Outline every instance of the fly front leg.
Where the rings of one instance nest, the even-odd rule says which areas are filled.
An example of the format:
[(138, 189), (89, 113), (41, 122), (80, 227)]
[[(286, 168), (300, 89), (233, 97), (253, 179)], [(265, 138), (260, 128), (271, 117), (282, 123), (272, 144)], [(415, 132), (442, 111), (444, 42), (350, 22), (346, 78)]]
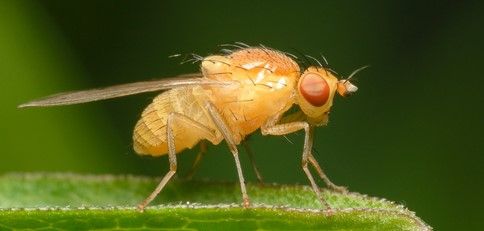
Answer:
[(312, 155), (311, 151), (313, 143), (313, 127), (306, 122), (300, 121), (281, 124), (277, 124), (277, 123), (282, 115), (280, 114), (270, 119), (262, 126), (261, 131), (263, 135), (284, 135), (295, 132), (300, 130), (304, 130), (305, 132), (304, 144), (302, 156), (302, 168), (311, 184), (313, 190), (320, 201), (324, 207), (330, 209), (330, 206), (322, 196), (319, 188), (315, 181), (313, 176), (308, 168), (308, 164)]
[(243, 201), (243, 206), (247, 209), (250, 205), (250, 201), (246, 189), (245, 180), (242, 171), (239, 158), (237, 149), (236, 144), (233, 138), (234, 137), (231, 131), (225, 122), (215, 106), (211, 102), (206, 102), (206, 107), (212, 120), (221, 133), (225, 140), (232, 154), (233, 154), (239, 179), (240, 185)]
[(173, 112), (168, 115), (166, 129), (166, 137), (168, 149), (168, 157), (170, 165), (169, 171), (166, 174), (155, 189), (143, 202), (138, 205), (138, 210), (143, 211), (148, 204), (156, 198), (156, 197), (161, 191), (176, 172), (177, 168), (176, 152), (175, 145), (175, 138), (173, 130), (175, 126), (180, 126), (180, 125), (192, 127), (195, 130), (201, 131), (206, 138), (210, 138), (215, 137), (215, 131), (196, 121), (182, 114)]

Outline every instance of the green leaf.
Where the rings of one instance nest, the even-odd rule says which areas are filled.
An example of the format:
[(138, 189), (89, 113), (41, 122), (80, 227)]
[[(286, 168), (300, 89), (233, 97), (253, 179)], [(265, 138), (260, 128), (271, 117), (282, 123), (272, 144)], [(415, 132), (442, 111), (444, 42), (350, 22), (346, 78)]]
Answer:
[(218, 183), (203, 181), (191, 181), (173, 180), (144, 212), (139, 212), (135, 208), (155, 187), (159, 179), (145, 177), (98, 175), (54, 174), (38, 174), (8, 174), (0, 177), (0, 230), (148, 230), (168, 229), (173, 230), (327, 230), (428, 230), (432, 229), (411, 212), (402, 206), (386, 200), (370, 197), (356, 193), (341, 194), (324, 190), (324, 196), (333, 210), (323, 209), (311, 189), (306, 186), (293, 186), (270, 184), (261, 185), (248, 183), (248, 191), (252, 204), (251, 208), (245, 209), (240, 206), (241, 198), (238, 183)]

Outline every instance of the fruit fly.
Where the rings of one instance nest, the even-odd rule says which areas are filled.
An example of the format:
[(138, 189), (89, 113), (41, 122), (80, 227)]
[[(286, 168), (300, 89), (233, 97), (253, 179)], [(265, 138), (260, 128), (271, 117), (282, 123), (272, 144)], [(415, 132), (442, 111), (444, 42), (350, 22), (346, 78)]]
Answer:
[[(206, 140), (216, 145), (225, 140), (234, 158), (240, 184), (244, 207), (249, 207), (250, 203), (240, 162), (237, 146), (250, 134), (259, 129), (263, 135), (275, 135), (280, 136), (304, 130), (305, 135), (302, 156), (302, 168), (321, 204), (329, 208), (307, 165), (313, 166), (320, 177), (330, 189), (345, 192), (346, 188), (334, 185), (322, 170), (312, 153), (314, 127), (326, 125), (335, 93), (345, 97), (353, 93), (358, 89), (349, 80), (360, 68), (345, 79), (338, 79), (335, 72), (323, 65), (312, 65), (305, 68), (299, 65), (295, 56), (262, 46), (253, 48), (244, 44), (233, 51), (229, 51), (224, 54), (196, 58), (200, 63), (200, 73), (183, 75), (173, 78), (119, 85), (105, 88), (57, 94), (23, 104), (18, 107), (40, 107), (76, 104), (148, 92), (167, 90), (154, 98), (153, 102), (146, 107), (135, 127), (133, 136), (134, 150), (141, 155), (161, 156), (168, 155), (169, 169), (152, 193), (137, 206), (142, 211), (160, 192), (177, 171), (177, 161), (176, 154), (187, 148), (191, 148), (201, 141)], [(297, 112), (287, 113), (293, 106), (297, 108)]]

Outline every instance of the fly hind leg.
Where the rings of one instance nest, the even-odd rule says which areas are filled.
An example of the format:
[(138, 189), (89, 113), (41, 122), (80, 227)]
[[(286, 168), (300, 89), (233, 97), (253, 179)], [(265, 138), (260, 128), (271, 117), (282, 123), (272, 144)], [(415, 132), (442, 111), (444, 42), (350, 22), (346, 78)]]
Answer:
[(148, 204), (156, 198), (156, 197), (161, 191), (176, 172), (177, 168), (177, 164), (176, 155), (174, 129), (178, 126), (187, 126), (192, 128), (198, 132), (205, 138), (209, 139), (215, 137), (215, 131), (192, 119), (180, 113), (173, 112), (168, 115), (167, 121), (167, 128), (166, 130), (167, 136), (168, 155), (170, 166), (169, 170), (152, 193), (141, 203), (137, 206), (140, 211), (143, 211)]

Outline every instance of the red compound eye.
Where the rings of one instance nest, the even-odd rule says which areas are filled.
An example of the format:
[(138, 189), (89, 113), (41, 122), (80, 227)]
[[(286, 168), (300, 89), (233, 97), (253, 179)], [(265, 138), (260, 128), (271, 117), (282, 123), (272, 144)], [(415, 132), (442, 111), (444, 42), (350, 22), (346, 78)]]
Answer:
[(314, 73), (309, 73), (302, 76), (300, 80), (299, 90), (304, 99), (309, 102), (312, 106), (319, 107), (325, 104), (329, 97), (329, 92), (330, 90), (328, 85), (324, 78)]

